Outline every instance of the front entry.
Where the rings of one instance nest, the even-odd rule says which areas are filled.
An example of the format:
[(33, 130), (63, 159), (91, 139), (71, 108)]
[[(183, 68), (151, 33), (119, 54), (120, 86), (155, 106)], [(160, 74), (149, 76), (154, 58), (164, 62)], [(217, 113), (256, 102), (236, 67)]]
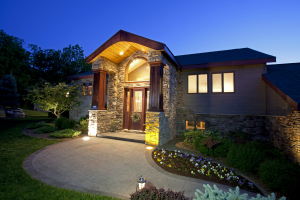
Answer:
[(124, 92), (124, 103), (123, 114), (124, 112), (123, 121), (123, 129), (144, 131), (145, 129), (145, 120), (146, 116), (145, 113), (149, 106), (149, 88), (126, 88)]

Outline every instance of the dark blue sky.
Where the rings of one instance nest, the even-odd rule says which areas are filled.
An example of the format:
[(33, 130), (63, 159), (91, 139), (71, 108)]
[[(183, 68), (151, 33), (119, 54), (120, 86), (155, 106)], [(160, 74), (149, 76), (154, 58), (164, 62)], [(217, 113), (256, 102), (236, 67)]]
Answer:
[(40, 0), (0, 0), (0, 29), (11, 35), (24, 39), (26, 44), (35, 44), (44, 49), (61, 49), (65, 46), (78, 44), (84, 48), (85, 57), (90, 54), (120, 29), (158, 41), (166, 44), (174, 55), (180, 55), (248, 47), (277, 57), (277, 63), (300, 62), (300, 0), (239, 0), (235, 1), (227, 0), (170, 0), (151, 1), (141, 0), (132, 1), (128, 0), (94, 1), (89, 0), (81, 1), (71, 0), (67, 1), (61, 0), (44, 1)]

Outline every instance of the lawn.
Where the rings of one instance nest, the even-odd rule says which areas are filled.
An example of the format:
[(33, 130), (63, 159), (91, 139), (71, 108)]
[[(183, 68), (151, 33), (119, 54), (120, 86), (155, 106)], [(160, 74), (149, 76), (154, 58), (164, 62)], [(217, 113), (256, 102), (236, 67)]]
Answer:
[(81, 199), (117, 199), (107, 196), (102, 196), (79, 192), (50, 186), (43, 183), (30, 177), (22, 167), (22, 164), (25, 158), (34, 152), (49, 145), (63, 141), (61, 140), (48, 140), (30, 137), (22, 134), (22, 129), (28, 124), (38, 122), (38, 119), (46, 120), (50, 120), (52, 119), (44, 116), (39, 116), (39, 113), (32, 112), (33, 116), (27, 115), (27, 117), (22, 119), (0, 119), (0, 152), (1, 150), (0, 159), (0, 199), (40, 199)]

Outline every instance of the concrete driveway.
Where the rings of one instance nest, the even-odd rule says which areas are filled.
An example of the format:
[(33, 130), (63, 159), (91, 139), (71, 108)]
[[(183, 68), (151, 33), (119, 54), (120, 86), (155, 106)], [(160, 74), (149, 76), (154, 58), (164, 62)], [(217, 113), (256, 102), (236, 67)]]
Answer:
[[(170, 189), (177, 192), (184, 191), (186, 197), (195, 198), (194, 192), (197, 188), (204, 192), (203, 184), (209, 184), (212, 186), (214, 183), (197, 179), (184, 177), (172, 174), (163, 170), (155, 164), (151, 157), (151, 150), (147, 150), (145, 144), (102, 138), (91, 137), (86, 141), (81, 138), (69, 140), (46, 147), (32, 154), (24, 161), (23, 166), (26, 171), (33, 177), (50, 185), (70, 189), (97, 194), (101, 194), (108, 195), (125, 199), (129, 198), (131, 193), (135, 192), (137, 180), (141, 175), (147, 179), (147, 183), (160, 188)], [(231, 187), (224, 185), (216, 184), (218, 188), (227, 191)], [(241, 191), (241, 193), (248, 193), (248, 197), (256, 196), (256, 194), (245, 191)]]

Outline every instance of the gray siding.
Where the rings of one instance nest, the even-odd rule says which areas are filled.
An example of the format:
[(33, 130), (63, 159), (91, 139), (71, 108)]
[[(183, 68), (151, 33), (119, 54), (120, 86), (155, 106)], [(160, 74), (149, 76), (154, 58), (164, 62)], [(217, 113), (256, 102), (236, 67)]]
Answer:
[[(258, 115), (266, 115), (266, 87), (260, 75), (266, 73), (266, 66), (263, 64), (260, 65), (234, 66), (226, 67), (222, 67), (199, 69), (183, 70), (181, 74), (181, 79), (183, 86), (183, 102), (186, 107), (196, 113), (207, 114), (235, 114)], [(212, 73), (223, 73), (225, 72), (234, 72), (234, 93), (212, 93)], [(200, 74), (203, 73), (208, 73), (208, 93), (204, 94), (188, 94), (188, 75), (196, 74)]]
[(267, 85), (266, 85), (267, 103), (267, 115), (284, 116), (285, 116), (293, 111), (293, 108), (289, 106), (289, 104), (278, 95), (272, 88)]

